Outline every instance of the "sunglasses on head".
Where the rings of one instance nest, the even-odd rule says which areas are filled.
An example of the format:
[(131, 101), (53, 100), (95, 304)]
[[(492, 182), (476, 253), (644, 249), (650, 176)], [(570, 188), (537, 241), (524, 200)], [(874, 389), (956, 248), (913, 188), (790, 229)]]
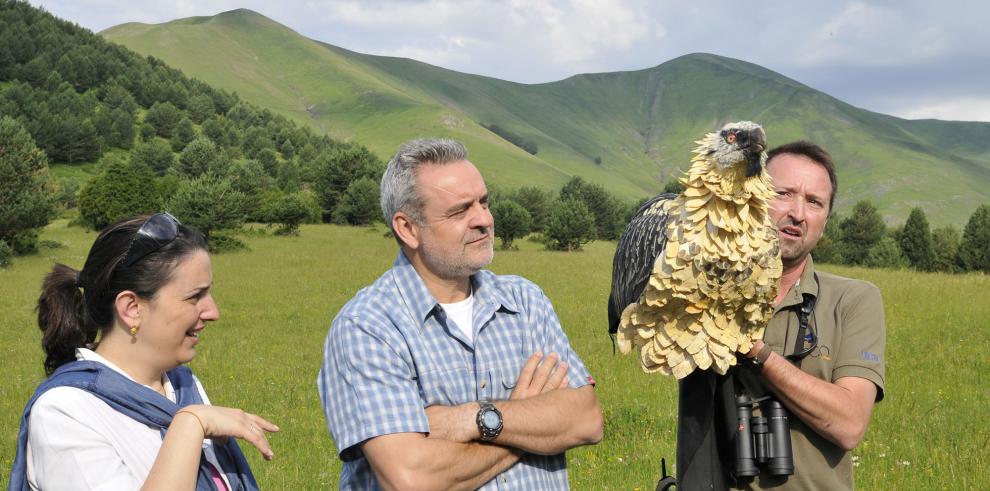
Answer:
[(130, 267), (148, 255), (158, 250), (173, 241), (177, 236), (180, 223), (175, 217), (168, 213), (156, 213), (147, 219), (132, 238), (121, 264), (124, 268)]

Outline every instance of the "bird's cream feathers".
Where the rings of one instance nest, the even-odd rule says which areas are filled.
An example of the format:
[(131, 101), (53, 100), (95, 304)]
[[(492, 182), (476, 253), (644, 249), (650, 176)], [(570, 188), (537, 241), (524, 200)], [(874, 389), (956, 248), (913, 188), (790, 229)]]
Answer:
[(722, 167), (709, 156), (716, 132), (700, 141), (687, 176), (681, 182), (687, 187), (678, 198), (657, 203), (651, 211), (670, 214), (665, 233), (667, 240), (664, 251), (656, 260), (648, 283), (639, 300), (623, 310), (616, 343), (624, 354), (636, 347), (640, 349), (642, 366), (645, 372), (659, 372), (683, 379), (696, 368), (711, 369), (722, 375), (736, 362), (736, 352), (749, 352), (773, 314), (773, 303), (782, 269), (779, 252), (777, 231), (768, 214), (768, 202), (774, 195), (772, 183), (764, 171), (748, 179), (742, 166)]

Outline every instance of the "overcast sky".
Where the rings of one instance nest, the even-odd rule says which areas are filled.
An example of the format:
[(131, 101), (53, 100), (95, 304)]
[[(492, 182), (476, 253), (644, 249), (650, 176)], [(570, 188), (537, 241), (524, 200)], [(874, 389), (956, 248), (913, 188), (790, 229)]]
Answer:
[(250, 8), (311, 38), (364, 53), (407, 57), (451, 69), (525, 83), (549, 82), (580, 73), (633, 70), (651, 67), (686, 53), (709, 52), (759, 64), (859, 107), (910, 119), (926, 118), (990, 121), (990, 3), (981, 0), (793, 1), (556, 0), (283, 0), (30, 0), (53, 14), (97, 31), (125, 22), (159, 23), (190, 16), (211, 15), (238, 8)]

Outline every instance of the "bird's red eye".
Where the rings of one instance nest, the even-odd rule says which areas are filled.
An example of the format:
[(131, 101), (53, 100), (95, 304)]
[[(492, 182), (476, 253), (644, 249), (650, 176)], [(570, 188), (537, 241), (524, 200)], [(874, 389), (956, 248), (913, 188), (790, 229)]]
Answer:
[(736, 140), (736, 133), (734, 132), (730, 132), (726, 135), (725, 139), (727, 143), (734, 143)]

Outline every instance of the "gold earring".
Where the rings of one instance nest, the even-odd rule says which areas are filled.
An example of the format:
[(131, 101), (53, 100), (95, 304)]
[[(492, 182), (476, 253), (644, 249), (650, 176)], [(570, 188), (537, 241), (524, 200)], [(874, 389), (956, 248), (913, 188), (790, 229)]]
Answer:
[(132, 337), (136, 336), (136, 335), (139, 330), (139, 325), (135, 324), (135, 325), (130, 327), (129, 332)]

